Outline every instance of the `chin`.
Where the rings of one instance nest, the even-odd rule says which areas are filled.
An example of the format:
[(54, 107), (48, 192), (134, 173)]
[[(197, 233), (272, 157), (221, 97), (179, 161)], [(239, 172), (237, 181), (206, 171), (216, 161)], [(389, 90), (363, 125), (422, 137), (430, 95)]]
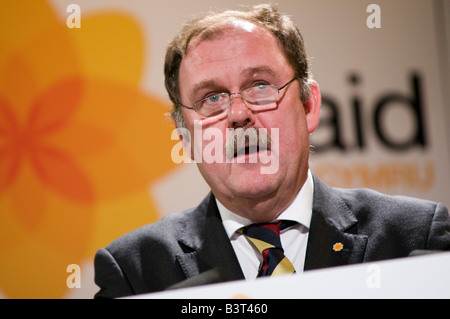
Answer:
[(260, 175), (258, 176), (248, 176), (238, 180), (234, 180), (233, 184), (230, 188), (234, 195), (243, 198), (255, 199), (256, 198), (263, 198), (275, 193), (278, 189), (281, 183), (273, 176)]

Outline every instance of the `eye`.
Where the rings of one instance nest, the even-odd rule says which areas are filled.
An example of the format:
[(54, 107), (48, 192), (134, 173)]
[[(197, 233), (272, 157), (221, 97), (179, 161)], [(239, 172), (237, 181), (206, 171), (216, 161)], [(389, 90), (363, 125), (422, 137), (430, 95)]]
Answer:
[(197, 106), (202, 108), (207, 107), (209, 108), (214, 107), (220, 106), (224, 100), (224, 98), (223, 93), (211, 93), (213, 94), (209, 94), (204, 98), (195, 104), (197, 105)]
[(220, 99), (220, 95), (218, 94), (216, 94), (205, 98), (204, 101), (207, 103), (215, 103), (219, 101)]
[(266, 84), (262, 84), (252, 87), (257, 90), (261, 91), (268, 90), (266, 89), (270, 86)]
[(243, 91), (247, 98), (252, 99), (258, 96), (259, 97), (266, 94), (271, 91), (271, 85), (265, 81), (259, 81), (255, 82), (248, 88)]
[(250, 87), (255, 88), (262, 89), (266, 88), (270, 84), (265, 81), (257, 81), (253, 83)]

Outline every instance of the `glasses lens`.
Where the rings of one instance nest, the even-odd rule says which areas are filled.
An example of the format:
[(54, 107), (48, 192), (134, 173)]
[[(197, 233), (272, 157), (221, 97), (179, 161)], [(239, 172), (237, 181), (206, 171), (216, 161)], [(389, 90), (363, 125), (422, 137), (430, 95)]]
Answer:
[(228, 107), (230, 100), (228, 93), (219, 93), (221, 94), (216, 94), (203, 99), (197, 102), (194, 106), (197, 112), (201, 115), (206, 117), (210, 117), (218, 115), (224, 112)]
[(246, 89), (242, 93), (243, 97), (250, 105), (255, 106), (263, 106), (271, 104), (276, 102), (278, 98), (278, 88), (273, 85), (260, 85)]
[[(278, 87), (274, 85), (258, 85), (258, 86), (247, 88), (241, 92), (243, 98), (248, 105), (254, 107), (271, 105), (277, 102), (279, 93)], [(199, 101), (194, 105), (196, 112), (205, 117), (211, 117), (219, 115), (228, 109), (231, 101), (229, 93), (221, 93), (209, 96)]]

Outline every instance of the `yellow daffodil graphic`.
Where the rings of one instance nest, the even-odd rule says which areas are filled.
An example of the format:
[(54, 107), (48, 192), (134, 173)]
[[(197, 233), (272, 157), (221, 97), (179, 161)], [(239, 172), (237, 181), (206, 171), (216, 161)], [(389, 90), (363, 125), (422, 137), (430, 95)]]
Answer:
[(68, 293), (66, 268), (70, 264), (80, 264), (85, 260), (92, 260), (95, 251), (123, 233), (160, 218), (147, 189), (156, 181), (171, 170), (174, 165), (170, 158), (172, 125), (163, 118), (168, 106), (141, 89), (141, 71), (143, 67), (145, 50), (140, 29), (133, 19), (121, 13), (105, 12), (83, 17), (81, 29), (69, 29), (44, 1), (10, 1), (0, 4), (0, 261), (0, 289), (3, 296), (9, 298), (62, 298)]

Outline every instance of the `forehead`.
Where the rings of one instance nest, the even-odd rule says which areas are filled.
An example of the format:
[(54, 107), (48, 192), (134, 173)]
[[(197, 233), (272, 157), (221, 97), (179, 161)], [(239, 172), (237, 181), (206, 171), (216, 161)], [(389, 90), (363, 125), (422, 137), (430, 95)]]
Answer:
[(265, 72), (273, 75), (286, 73), (289, 66), (279, 43), (277, 39), (266, 29), (261, 26), (245, 21), (238, 20), (227, 24), (213, 37), (204, 38), (200, 37), (191, 42), (186, 54), (181, 63), (180, 70), (180, 89), (183, 90), (183, 87), (189, 86), (195, 82), (217, 80), (221, 78), (230, 78), (243, 75), (251, 75), (257, 71)]
[[(186, 54), (183, 60), (189, 64), (207, 62), (209, 57), (217, 60), (228, 57), (228, 55), (239, 55), (250, 49), (264, 47), (271, 50), (281, 50), (277, 39), (266, 29), (259, 25), (243, 20), (232, 20), (213, 27), (211, 31), (206, 31), (201, 34), (189, 44)], [(252, 55), (258, 55), (262, 51), (246, 52), (247, 53), (252, 53)]]

